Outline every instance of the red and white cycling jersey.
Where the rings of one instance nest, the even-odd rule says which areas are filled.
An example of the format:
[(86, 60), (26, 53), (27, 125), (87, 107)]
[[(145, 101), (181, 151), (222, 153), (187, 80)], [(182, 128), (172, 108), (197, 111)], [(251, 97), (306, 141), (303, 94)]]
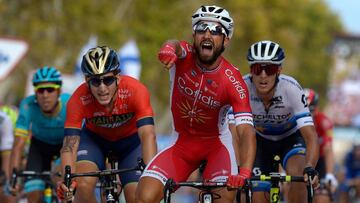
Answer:
[(330, 144), (332, 143), (333, 137), (333, 124), (331, 120), (323, 113), (317, 110), (315, 110), (313, 114), (313, 118), (316, 131), (318, 135), (320, 147), (320, 157), (324, 156), (324, 146), (329, 143)]
[(205, 137), (214, 136), (218, 136), (228, 129), (226, 115), (228, 110), (232, 105), (235, 118), (236, 125), (243, 124), (253, 124), (251, 109), (249, 102), (247, 88), (238, 69), (231, 64), (222, 57), (219, 66), (213, 70), (207, 70), (196, 64), (194, 55), (192, 51), (192, 46), (185, 42), (180, 42), (183, 49), (183, 56), (170, 71), (171, 91), (171, 108), (175, 130), (179, 133), (184, 133), (189, 135)]
[(148, 164), (142, 176), (149, 176), (158, 179), (164, 184), (168, 178), (172, 178), (177, 182), (186, 180), (192, 171), (199, 167), (200, 163), (204, 160), (208, 161), (203, 174), (203, 178), (207, 180), (217, 181), (226, 180), (229, 175), (237, 174), (237, 166), (232, 143), (232, 137), (228, 125), (227, 113), (229, 108), (233, 106), (236, 125), (245, 124), (253, 125), (251, 109), (248, 97), (248, 91), (239, 71), (222, 57), (219, 66), (213, 70), (209, 71), (197, 65), (191, 45), (185, 42), (181, 42), (181, 46), (183, 50), (183, 56), (176, 61), (175, 66), (170, 69), (171, 94), (171, 109), (173, 117), (174, 133), (177, 137), (176, 142), (172, 145), (157, 154), (153, 160)]
[(85, 83), (78, 87), (71, 97), (67, 105), (67, 112), (65, 124), (65, 135), (80, 135), (80, 130), (84, 119), (86, 128), (108, 140), (113, 141), (132, 135), (137, 132), (137, 127), (148, 124), (153, 124), (153, 111), (150, 102), (150, 95), (146, 87), (141, 83), (135, 79), (128, 76), (121, 76), (118, 86), (118, 92), (112, 112), (108, 112), (104, 106), (98, 103), (96, 99), (92, 95), (88, 87)]

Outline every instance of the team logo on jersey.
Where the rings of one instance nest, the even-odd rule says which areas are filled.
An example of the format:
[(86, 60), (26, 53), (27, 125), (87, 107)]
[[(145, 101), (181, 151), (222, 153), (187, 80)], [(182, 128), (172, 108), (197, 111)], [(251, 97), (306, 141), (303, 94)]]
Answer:
[(196, 77), (197, 74), (195, 70), (192, 69), (191, 71), (191, 75), (194, 77)]
[(125, 124), (134, 117), (135, 114), (133, 113), (128, 113), (124, 114), (108, 116), (99, 116), (91, 118), (86, 119), (87, 123), (91, 123), (97, 126), (108, 128), (114, 128), (119, 127)]
[(234, 86), (236, 90), (239, 94), (240, 98), (243, 99), (246, 97), (246, 91), (245, 89), (239, 81), (234, 77), (233, 73), (230, 69), (226, 69), (225, 71), (225, 75), (227, 76), (229, 80)]
[[(203, 104), (208, 106), (211, 108), (217, 108), (220, 106), (220, 102), (216, 100), (215, 101), (215, 97), (208, 95), (204, 95), (204, 92), (206, 92), (200, 89), (202, 88), (198, 88), (199, 84), (194, 84), (195, 86), (195, 88), (187, 85), (186, 81), (184, 78), (180, 77), (178, 77), (177, 84), (178, 82), (178, 86), (182, 92), (193, 100), (196, 99)], [(195, 89), (197, 90), (192, 90)]]
[(127, 89), (123, 89), (119, 88), (118, 93), (118, 97), (121, 99), (127, 99), (127, 98), (132, 96), (131, 92)]
[(189, 120), (189, 121), (191, 124), (194, 120), (196, 123), (200, 123), (202, 124), (206, 122), (206, 120), (212, 119), (210, 118), (212, 117), (208, 117), (203, 109), (197, 109), (197, 107), (196, 105), (193, 109), (191, 106), (188, 102), (187, 99), (185, 102), (179, 103), (176, 104), (179, 109), (180, 109), (180, 113), (182, 114), (181, 118)]
[(80, 99), (83, 105), (86, 105), (92, 102), (90, 101), (93, 101), (93, 98), (91, 94), (88, 95), (80, 96)]

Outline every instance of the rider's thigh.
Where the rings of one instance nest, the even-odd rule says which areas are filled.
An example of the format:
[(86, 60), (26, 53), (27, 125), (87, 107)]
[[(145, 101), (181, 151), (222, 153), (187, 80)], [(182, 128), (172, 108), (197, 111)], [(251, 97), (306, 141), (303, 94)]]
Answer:
[(137, 185), (137, 183), (135, 182), (131, 183), (129, 183), (124, 186), (124, 194), (126, 202), (127, 203), (135, 203), (135, 196)]
[(264, 203), (269, 202), (269, 193), (267, 192), (253, 192), (252, 197), (252, 203)]
[(224, 189), (220, 189), (222, 190), (215, 192), (221, 196), (221, 198), (214, 201), (214, 203), (233, 203), (235, 199), (236, 193), (235, 189), (234, 191), (229, 191), (225, 188), (222, 188)]
[(331, 203), (330, 198), (327, 193), (326, 195), (325, 193), (323, 194), (316, 194), (314, 197), (314, 201), (312, 202), (317, 203)]
[(305, 166), (305, 156), (301, 155), (293, 155), (295, 156), (291, 156), (287, 161), (286, 166), (286, 171), (287, 175), (298, 176), (303, 176), (303, 170)]
[[(78, 177), (80, 178), (76, 178), (77, 184), (77, 191), (75, 195), (75, 198), (76, 202), (80, 202), (89, 203), (96, 202), (96, 199), (94, 191), (98, 178), (96, 177)], [(99, 170), (95, 163), (88, 161), (82, 161), (76, 163), (76, 169), (75, 173), (84, 173), (97, 171)]]
[(152, 177), (146, 176), (141, 178), (138, 184), (136, 192), (136, 203), (149, 203), (160, 202), (163, 197), (163, 190), (164, 186), (162, 182), (159, 180)]

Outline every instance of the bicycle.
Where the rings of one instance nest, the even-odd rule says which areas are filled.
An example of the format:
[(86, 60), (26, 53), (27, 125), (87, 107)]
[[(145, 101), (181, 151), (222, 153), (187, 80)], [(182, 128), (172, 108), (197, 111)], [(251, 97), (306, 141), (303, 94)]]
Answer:
[[(245, 185), (245, 187), (249, 187), (246, 189), (249, 191), (246, 195), (252, 194), (252, 182), (255, 181), (263, 181), (270, 182), (271, 185), (270, 190), (270, 197), (269, 202), (272, 203), (280, 203), (280, 183), (301, 182), (306, 183), (303, 176), (297, 176), (283, 175), (282, 176), (280, 172), (271, 172), (267, 175), (254, 176), (249, 179)], [(311, 181), (311, 177), (308, 184), (307, 182), (308, 202), (308, 203), (312, 203), (314, 194), (314, 190), (311, 184), (309, 184)], [(273, 168), (279, 171), (280, 156), (276, 155), (275, 155), (273, 159), (274, 159), (274, 163)], [(250, 197), (250, 202), (247, 201), (247, 203), (251, 203), (251, 199)]]
[(180, 182), (176, 182), (171, 178), (166, 181), (166, 183), (164, 187), (164, 203), (171, 203), (171, 194), (175, 192), (175, 188), (182, 187), (182, 186), (191, 187), (200, 190), (201, 192), (199, 193), (198, 202), (203, 203), (213, 203), (215, 199), (219, 199), (222, 197), (213, 190), (215, 189), (227, 187), (226, 182), (205, 181), (196, 181)]
[(43, 194), (43, 202), (46, 203), (60, 203), (56, 194), (55, 187), (51, 181), (51, 177), (54, 176), (61, 177), (61, 174), (58, 172), (45, 171), (41, 172), (29, 171), (18, 171), (15, 169), (13, 169), (12, 176), (11, 175), (10, 185), (14, 188), (17, 183), (18, 179), (18, 177), (24, 177), (41, 178), (45, 183), (45, 188)]
[[(67, 187), (69, 188), (71, 184), (71, 180), (74, 178), (79, 177), (98, 177), (100, 180), (101, 186), (100, 186), (105, 192), (105, 201), (108, 203), (119, 203), (119, 194), (116, 188), (117, 188), (117, 182), (116, 184), (117, 175), (123, 173), (133, 171), (141, 171), (141, 172), (145, 169), (145, 165), (142, 159), (138, 159), (138, 165), (132, 168), (124, 169), (115, 169), (115, 163), (116, 163), (115, 159), (111, 159), (109, 162), (111, 166), (111, 169), (107, 169), (94, 172), (80, 173), (71, 173), (71, 169), (69, 165), (65, 166), (64, 182)], [(67, 201), (70, 202), (72, 201)]]

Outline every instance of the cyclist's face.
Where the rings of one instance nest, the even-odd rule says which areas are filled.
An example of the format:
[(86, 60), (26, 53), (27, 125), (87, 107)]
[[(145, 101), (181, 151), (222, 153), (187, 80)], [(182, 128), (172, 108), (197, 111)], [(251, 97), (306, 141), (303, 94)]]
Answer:
[(98, 77), (88, 78), (86, 80), (89, 86), (91, 92), (100, 104), (105, 106), (109, 105), (117, 90), (117, 85), (118, 77), (111, 72)]
[[(204, 64), (208, 65), (212, 65), (218, 58), (221, 54), (224, 51), (225, 47), (229, 41), (229, 38), (224, 35), (225, 34), (214, 32), (215, 31), (210, 31), (210, 27), (204, 30), (206, 31), (194, 31), (193, 37), (194, 39), (194, 47), (198, 56), (199, 61)], [(211, 22), (211, 24), (217, 24), (218, 26), (222, 26), (220, 24), (215, 22)], [(198, 24), (203, 23), (202, 21)]]
[(266, 70), (261, 70), (260, 74), (258, 74), (252, 73), (252, 80), (255, 86), (258, 93), (259, 94), (265, 95), (271, 92), (276, 82), (277, 75), (280, 73), (281, 69), (281, 67), (279, 67), (279, 68), (275, 74), (271, 74), (269, 75), (264, 71)]
[(37, 102), (43, 112), (48, 112), (52, 111), (57, 103), (60, 92), (60, 86), (53, 83), (40, 83), (42, 84), (35, 87), (35, 91)]

